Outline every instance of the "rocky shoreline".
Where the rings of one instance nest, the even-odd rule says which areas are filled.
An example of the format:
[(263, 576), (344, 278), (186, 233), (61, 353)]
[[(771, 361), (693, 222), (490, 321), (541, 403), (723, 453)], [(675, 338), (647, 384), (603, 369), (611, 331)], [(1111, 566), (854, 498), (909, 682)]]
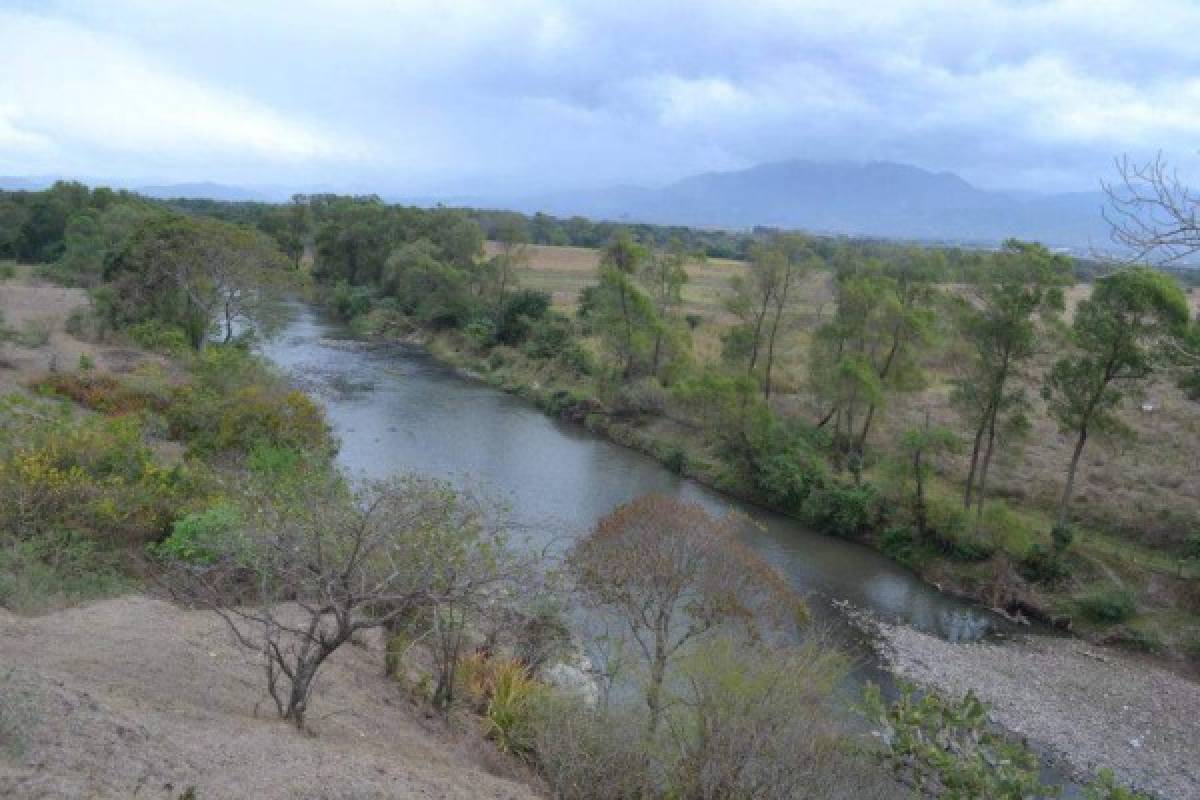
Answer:
[(859, 623), (873, 632), (881, 659), (900, 678), (952, 695), (963, 695), (969, 688), (991, 706), (994, 723), (1048, 751), (1080, 780), (1087, 780), (1099, 769), (1109, 767), (1123, 784), (1168, 799), (1200, 798), (1200, 685), (1134, 657), (1071, 638), (1043, 635), (1025, 635), (1007, 640), (957, 644), (909, 628), (859, 616)]

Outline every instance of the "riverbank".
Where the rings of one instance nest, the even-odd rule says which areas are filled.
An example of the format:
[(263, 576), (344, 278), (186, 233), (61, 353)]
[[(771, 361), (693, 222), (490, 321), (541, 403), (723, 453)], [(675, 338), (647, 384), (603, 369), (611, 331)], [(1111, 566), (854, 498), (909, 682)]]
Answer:
[(1023, 636), (1006, 641), (953, 644), (906, 627), (873, 620), (865, 624), (875, 636), (882, 661), (898, 676), (955, 697), (970, 690), (992, 707), (993, 721), (1005, 729), (1026, 738), (1056, 755), (1081, 780), (1106, 767), (1114, 771), (1121, 783), (1168, 798), (1200, 798), (1200, 686), (1139, 658), (1065, 637)]
[[(1049, 585), (1025, 579), (1021, 564), (1001, 548), (988, 558), (959, 559), (927, 550), (916, 558), (912, 548), (896, 548), (883, 525), (855, 539), (901, 565), (938, 590), (1017, 619), (1030, 619), (1067, 630), (1098, 645), (1121, 645), (1156, 657), (1187, 675), (1194, 675), (1198, 661), (1187, 661), (1189, 636), (1196, 636), (1196, 621), (1177, 604), (1177, 598), (1188, 596), (1189, 576), (1148, 566), (1125, 549), (1113, 549), (1109, 541), (1088, 531), (1075, 543), (1080, 578)], [(787, 510), (778, 508), (714, 450), (702, 426), (669, 411), (628, 416), (614, 413), (598, 400), (595, 383), (550, 359), (531, 358), (513, 348), (478, 349), (461, 333), (410, 328), (381, 332), (381, 337), (421, 346), (437, 360), (471, 378), (525, 399), (549, 415), (582, 426), (612, 442), (648, 455), (673, 471), (738, 500), (788, 516)], [(1152, 617), (1128, 619), (1120, 624), (1093, 624), (1075, 613), (1075, 594), (1094, 571), (1101, 579), (1149, 584), (1148, 598), (1163, 600), (1164, 608), (1154, 608)]]

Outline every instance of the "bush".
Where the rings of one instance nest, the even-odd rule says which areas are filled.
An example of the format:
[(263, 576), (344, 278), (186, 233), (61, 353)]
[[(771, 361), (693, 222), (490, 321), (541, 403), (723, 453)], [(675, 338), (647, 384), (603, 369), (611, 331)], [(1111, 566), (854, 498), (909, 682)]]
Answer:
[(880, 540), (880, 548), (883, 553), (893, 560), (901, 564), (912, 565), (915, 560), (915, 538), (913, 530), (906, 526), (898, 526), (886, 529)]
[(673, 446), (668, 449), (663, 459), (664, 465), (672, 472), (677, 475), (682, 475), (686, 472), (688, 460), (686, 450), (679, 446)]
[(572, 330), (570, 321), (564, 316), (555, 312), (551, 312), (531, 327), (527, 341), (521, 349), (530, 357), (541, 359), (548, 359), (556, 357), (564, 352), (571, 340)]
[(1064, 558), (1055, 550), (1040, 544), (1034, 544), (1020, 562), (1018, 568), (1023, 577), (1030, 581), (1049, 585), (1053, 585), (1063, 580), (1069, 576), (1069, 569)]
[(614, 414), (627, 417), (661, 414), (666, 405), (667, 393), (656, 378), (646, 376), (631, 383), (620, 386), (613, 404)]
[(26, 348), (35, 349), (41, 348), (48, 344), (51, 337), (51, 326), (47, 321), (40, 319), (32, 319), (27, 321), (16, 337), (17, 343)]
[(1098, 624), (1116, 624), (1124, 622), (1131, 618), (1136, 611), (1136, 601), (1132, 592), (1121, 587), (1106, 586), (1095, 588), (1075, 598), (1076, 611), (1085, 619)]
[(995, 545), (991, 542), (983, 541), (974, 535), (966, 513), (957, 502), (930, 497), (928, 508), (929, 537), (949, 559), (966, 562), (977, 562), (987, 560), (995, 551)]
[(834, 485), (814, 488), (805, 499), (800, 510), (805, 522), (819, 531), (844, 538), (855, 538), (867, 532), (879, 522), (881, 514), (879, 493), (868, 483), (857, 487)]
[(180, 327), (170, 325), (158, 320), (152, 319), (129, 326), (125, 331), (136, 344), (146, 349), (170, 355), (177, 355), (188, 352), (191, 348), (187, 333)]
[(597, 368), (596, 359), (583, 343), (573, 339), (567, 341), (560, 351), (563, 362), (572, 369), (581, 375), (596, 375)]
[(503, 344), (514, 346), (525, 341), (534, 325), (545, 317), (550, 307), (551, 296), (544, 292), (527, 289), (523, 289), (515, 292), (506, 299), (497, 317), (496, 326), (496, 339)]
[(220, 554), (226, 550), (225, 539), (239, 528), (242, 519), (236, 509), (224, 503), (200, 512), (187, 515), (174, 523), (171, 535), (151, 549), (157, 556), (190, 564), (207, 565), (214, 563)]
[(348, 321), (365, 314), (370, 310), (372, 302), (371, 292), (367, 288), (359, 286), (351, 286), (344, 282), (340, 282), (334, 288), (330, 297), (329, 306), (334, 316), (343, 321)]

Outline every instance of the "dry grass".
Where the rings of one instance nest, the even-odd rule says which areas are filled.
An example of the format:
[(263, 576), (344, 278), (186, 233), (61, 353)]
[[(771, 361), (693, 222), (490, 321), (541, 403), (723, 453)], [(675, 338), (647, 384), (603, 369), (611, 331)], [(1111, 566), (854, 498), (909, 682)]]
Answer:
[[(1166, 379), (1151, 384), (1144, 398), (1155, 410), (1143, 412), (1140, 401), (1128, 403), (1122, 417), (1137, 435), (1130, 441), (1112, 445), (1090, 442), (1081, 469), (1075, 511), (1095, 528), (1118, 531), (1146, 545), (1157, 546), (1200, 529), (1200, 414), (1200, 406), (1185, 397)], [(992, 494), (1040, 511), (1050, 510), (1058, 499), (1072, 444), (1045, 415), (1038, 396), (1042, 374), (1060, 353), (1050, 348), (1040, 359), (1027, 379), (1027, 389), (1035, 404), (1034, 425), (1029, 435), (1006, 446), (991, 471)], [(813, 330), (833, 311), (830, 275), (821, 273), (810, 276), (800, 290), (801, 299), (779, 350), (777, 373), (780, 393), (775, 402), (780, 410), (801, 414), (813, 414), (804, 390), (808, 344)], [(719, 358), (722, 333), (733, 321), (722, 305), (729, 294), (729, 279), (746, 268), (743, 262), (715, 259), (689, 268), (690, 282), (684, 287), (685, 311), (703, 317), (694, 337), (694, 353), (701, 363)], [(574, 309), (581, 289), (595, 282), (599, 259), (598, 250), (576, 247), (531, 246), (529, 265), (518, 274), (522, 285), (550, 292), (559, 308)], [(930, 386), (925, 391), (893, 397), (873, 436), (877, 447), (895, 440), (902, 429), (920, 421), (928, 408), (936, 422), (961, 430), (962, 422), (949, 404), (950, 382), (956, 366), (953, 355), (942, 354), (932, 360)], [(1090, 294), (1090, 285), (1076, 285), (1066, 292), (1068, 320), (1079, 302)], [(959, 480), (966, 466), (961, 456), (943, 465), (951, 482)], [(1200, 312), (1200, 290), (1188, 294), (1194, 311)], [(495, 243), (487, 243), (490, 254), (498, 251)]]

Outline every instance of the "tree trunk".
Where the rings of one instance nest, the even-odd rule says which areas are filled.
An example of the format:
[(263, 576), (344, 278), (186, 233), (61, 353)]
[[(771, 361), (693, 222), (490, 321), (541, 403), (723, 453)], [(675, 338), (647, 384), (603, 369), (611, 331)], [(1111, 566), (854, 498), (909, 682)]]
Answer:
[(1080, 428), (1079, 433), (1070, 464), (1067, 479), (1059, 505), (1056, 526), (1061, 527), (1066, 527), (1068, 520), (1069, 505), (1080, 459), (1088, 434), (1086, 421)]
[(968, 511), (971, 505), (973, 488), (980, 455), (982, 440), (986, 427), (986, 415), (981, 421), (975, 436), (972, 450), (969, 469), (964, 491), (963, 504), (964, 511)]
[(994, 450), (996, 431), (996, 412), (993, 410), (988, 428), (988, 437), (981, 467), (976, 497), (977, 508), (976, 513), (975, 531), (977, 534), (981, 526), (986, 494), (986, 486), (991, 458)]

